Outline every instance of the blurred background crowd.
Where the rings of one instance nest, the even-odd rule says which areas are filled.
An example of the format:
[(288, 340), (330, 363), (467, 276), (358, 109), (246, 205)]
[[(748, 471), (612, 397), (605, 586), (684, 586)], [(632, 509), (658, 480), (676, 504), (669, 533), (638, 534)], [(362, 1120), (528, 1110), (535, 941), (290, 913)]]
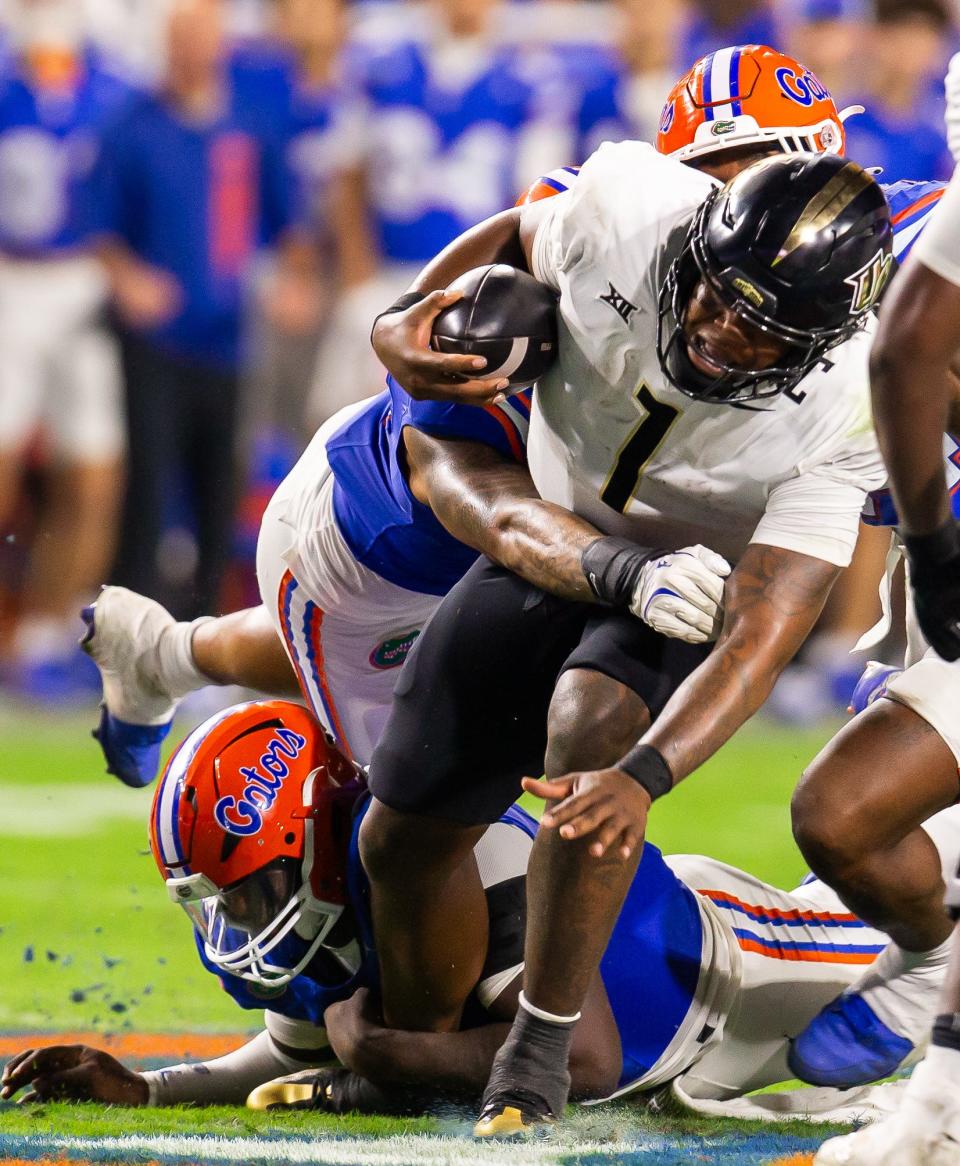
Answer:
[[(0, 696), (61, 704), (87, 697), (96, 673), (76, 649), (79, 610), (107, 580), (153, 595), (182, 619), (256, 603), (253, 555), (260, 512), (316, 426), (340, 407), (377, 391), (382, 377), (367, 342), (372, 317), (404, 290), (417, 268), (464, 228), (507, 206), (538, 174), (584, 159), (602, 140), (654, 136), (665, 94), (696, 57), (728, 43), (769, 43), (801, 59), (844, 105), (865, 106), (848, 124), (848, 153), (862, 164), (883, 167), (885, 180), (947, 178), (953, 168), (943, 138), (942, 76), (959, 39), (953, 0), (245, 0), (0, 0)], [(850, 642), (872, 621), (874, 584), (884, 546), (863, 548), (862, 580), (841, 589), (805, 667), (826, 704), (843, 698)]]

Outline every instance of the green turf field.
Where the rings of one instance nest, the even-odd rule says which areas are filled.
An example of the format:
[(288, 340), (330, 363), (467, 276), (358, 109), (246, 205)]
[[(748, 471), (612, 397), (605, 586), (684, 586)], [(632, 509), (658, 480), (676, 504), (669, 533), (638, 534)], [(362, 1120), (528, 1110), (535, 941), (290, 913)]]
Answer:
[[(204, 1034), (198, 1050), (220, 1047), (212, 1034), (238, 1034), (258, 1028), (257, 1014), (241, 1012), (198, 965), (186, 919), (167, 899), (148, 851), (145, 825), (151, 792), (129, 790), (104, 774), (98, 748), (88, 735), (94, 716), (60, 718), (17, 710), (0, 710), (0, 1059), (5, 1059), (24, 1033), (96, 1033), (118, 1051), (144, 1062), (182, 1058), (183, 1034)], [(46, 1106), (34, 1111), (0, 1107), (0, 1159), (111, 1161), (173, 1161), (202, 1160), (365, 1162), (514, 1161), (487, 1147), (479, 1157), (462, 1138), (464, 1124), (425, 1123), (429, 1137), (411, 1144), (399, 1122), (327, 1122), (299, 1114), (294, 1121), (230, 1111), (132, 1111)], [(756, 722), (700, 773), (653, 810), (649, 837), (667, 851), (700, 850), (749, 869), (764, 878), (791, 886), (804, 873), (789, 834), (788, 795), (800, 771), (830, 732), (795, 732)], [(729, 1162), (785, 1162), (793, 1152), (808, 1153), (817, 1141), (793, 1128), (759, 1138), (705, 1122), (650, 1122), (622, 1109), (579, 1117), (563, 1132), (529, 1150), (531, 1161)], [(309, 1140), (335, 1131), (341, 1138), (328, 1153)], [(215, 1137), (257, 1139), (222, 1146)], [(203, 1145), (182, 1142), (191, 1134), (206, 1135)], [(55, 1136), (80, 1141), (54, 1143)]]

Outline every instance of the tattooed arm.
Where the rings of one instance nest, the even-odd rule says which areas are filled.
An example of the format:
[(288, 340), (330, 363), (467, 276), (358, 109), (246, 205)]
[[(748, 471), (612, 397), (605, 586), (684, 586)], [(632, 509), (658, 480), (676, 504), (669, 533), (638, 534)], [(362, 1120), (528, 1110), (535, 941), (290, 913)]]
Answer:
[(545, 782), (524, 778), (524, 789), (535, 796), (560, 802), (542, 815), (541, 828), (558, 829), (563, 839), (591, 838), (590, 853), (597, 858), (616, 848), (626, 861), (643, 841), (652, 788), (667, 789), (712, 756), (763, 703), (780, 673), (809, 634), (841, 569), (823, 560), (762, 544), (751, 544), (726, 584), (724, 627), (713, 651), (675, 692), (652, 727), (622, 760), (606, 770), (573, 773)]
[(660, 751), (676, 781), (688, 775), (721, 747), (743, 723), (761, 707), (779, 675), (809, 634), (822, 610), (830, 590), (841, 569), (831, 563), (799, 553), (761, 544), (751, 544), (728, 581), (725, 596), (726, 613), (723, 629), (713, 652), (680, 686), (642, 741)]
[(417, 499), (429, 507), (452, 535), (537, 586), (572, 601), (597, 602), (580, 565), (584, 549), (602, 535), (597, 528), (561, 507), (541, 500), (526, 467), (508, 461), (493, 448), (474, 442), (434, 438), (408, 426), (403, 432), (410, 489)]

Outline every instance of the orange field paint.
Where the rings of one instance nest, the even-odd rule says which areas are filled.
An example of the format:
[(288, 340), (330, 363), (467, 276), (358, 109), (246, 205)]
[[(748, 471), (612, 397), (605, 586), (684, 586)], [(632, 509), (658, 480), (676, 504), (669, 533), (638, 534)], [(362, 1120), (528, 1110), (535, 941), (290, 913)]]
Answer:
[(59, 1044), (84, 1044), (104, 1049), (119, 1059), (129, 1058), (134, 1059), (205, 1060), (221, 1056), (237, 1048), (250, 1039), (250, 1033), (207, 1034), (203, 1033), (135, 1033), (109, 1034), (93, 1032), (72, 1032), (56, 1033), (45, 1032), (41, 1033), (0, 1033), (0, 1061), (29, 1049)]

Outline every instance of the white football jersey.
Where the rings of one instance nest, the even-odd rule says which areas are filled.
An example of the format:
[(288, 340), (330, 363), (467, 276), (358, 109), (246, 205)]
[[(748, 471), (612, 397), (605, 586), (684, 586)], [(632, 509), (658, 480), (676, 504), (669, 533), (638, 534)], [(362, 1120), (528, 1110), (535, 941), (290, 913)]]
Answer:
[(604, 145), (586, 162), (573, 189), (552, 199), (533, 243), (533, 274), (559, 292), (559, 361), (537, 387), (528, 440), (529, 465), (540, 495), (588, 518), (604, 531), (631, 537), (643, 545), (676, 547), (701, 542), (735, 560), (751, 541), (793, 550), (845, 566), (850, 561), (866, 492), (883, 484), (886, 475), (871, 426), (867, 357), (874, 323), (837, 348), (789, 394), (741, 407), (698, 402), (672, 387), (662, 372), (656, 350), (658, 292), (683, 242), (693, 212), (715, 185), (715, 180), (636, 141)]

